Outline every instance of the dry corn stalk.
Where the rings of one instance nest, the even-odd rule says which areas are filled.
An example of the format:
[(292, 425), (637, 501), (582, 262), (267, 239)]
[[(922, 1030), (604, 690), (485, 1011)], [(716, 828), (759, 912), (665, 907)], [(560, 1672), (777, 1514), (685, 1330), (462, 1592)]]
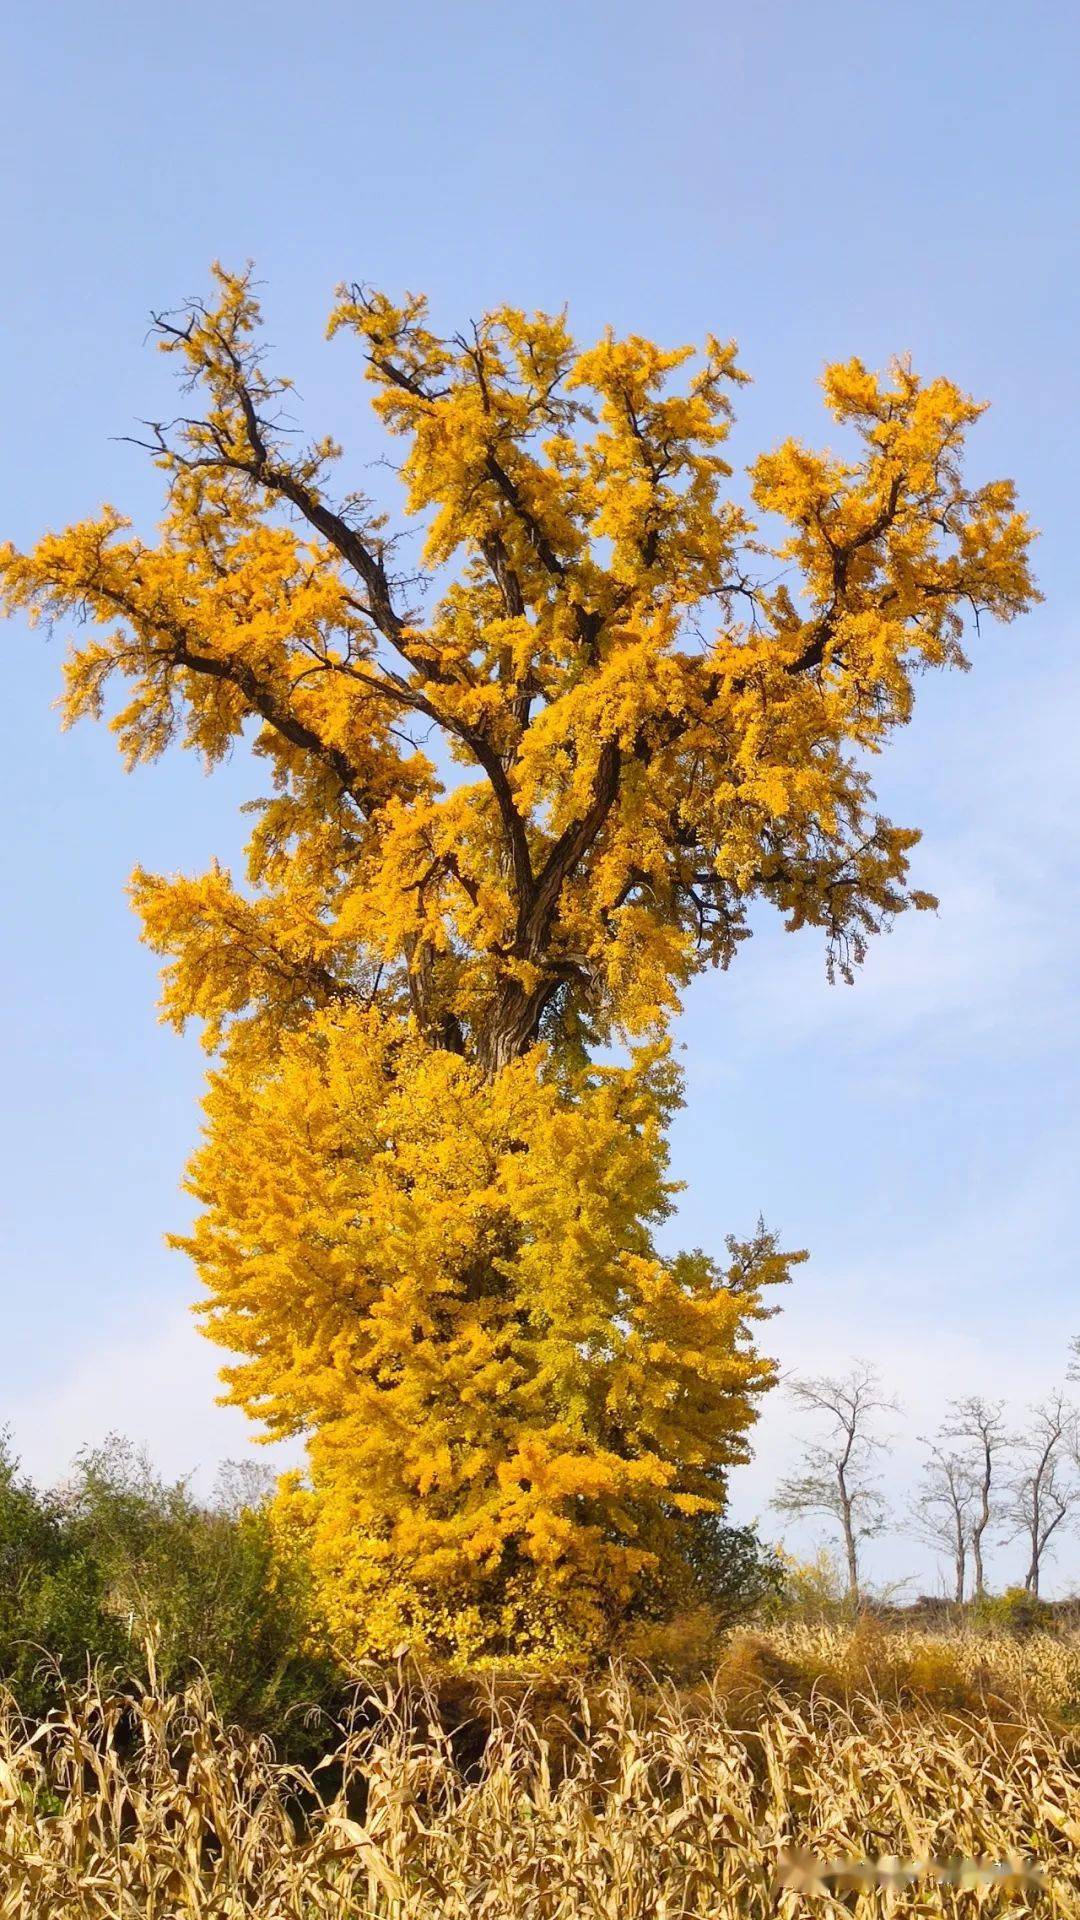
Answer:
[[(738, 1700), (717, 1690), (692, 1698), (618, 1678), (562, 1724), (534, 1724), (526, 1709), (495, 1720), (480, 1766), (466, 1777), (422, 1698), (390, 1693), (369, 1708), (364, 1725), (346, 1729), (324, 1776), (338, 1783), (332, 1799), (318, 1796), (319, 1779), (278, 1763), (266, 1746), (222, 1727), (204, 1691), (174, 1697), (88, 1685), (43, 1727), (27, 1728), (9, 1701), (0, 1719), (0, 1920), (468, 1920), (750, 1920), (818, 1913), (962, 1915), (1041, 1912), (1080, 1917), (1080, 1750), (1039, 1709), (1077, 1679), (1078, 1649), (1054, 1642), (982, 1642), (955, 1656), (975, 1674), (996, 1666), (1028, 1704), (1001, 1721), (976, 1713), (899, 1709), (867, 1684), (844, 1700), (820, 1691), (800, 1701), (772, 1692), (740, 1726)], [(774, 1636), (779, 1651), (864, 1671), (864, 1653), (843, 1637), (791, 1629)]]

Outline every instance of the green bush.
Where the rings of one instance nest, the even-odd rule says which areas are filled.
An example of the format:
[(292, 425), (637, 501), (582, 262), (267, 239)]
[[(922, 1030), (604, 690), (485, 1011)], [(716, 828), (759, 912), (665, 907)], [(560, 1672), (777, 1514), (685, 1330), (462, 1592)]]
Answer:
[(74, 1679), (85, 1672), (88, 1659), (122, 1660), (127, 1638), (107, 1607), (106, 1583), (101, 1568), (74, 1535), (59, 1499), (40, 1493), (21, 1476), (6, 1435), (0, 1433), (0, 1678), (14, 1691), (24, 1712), (37, 1716), (55, 1702), (60, 1678)]
[(695, 1580), (694, 1601), (714, 1613), (725, 1627), (744, 1619), (773, 1603), (783, 1591), (785, 1575), (783, 1562), (774, 1548), (762, 1542), (753, 1527), (728, 1524), (714, 1514), (701, 1515), (692, 1526), (688, 1558)]
[(342, 1694), (343, 1676), (313, 1651), (304, 1570), (277, 1555), (258, 1478), (234, 1469), (208, 1504), (197, 1501), (184, 1481), (166, 1483), (133, 1448), (118, 1439), (80, 1457), (71, 1480), (58, 1492), (43, 1495), (22, 1478), (6, 1440), (0, 1435), (0, 1674), (25, 1712), (35, 1717), (54, 1703), (61, 1688), (95, 1664), (149, 1679), (151, 1663), (159, 1686), (173, 1690), (204, 1674), (224, 1718), (272, 1736), (282, 1750), (297, 1755), (309, 1742), (301, 1707), (336, 1704)]
[(714, 1668), (723, 1648), (725, 1635), (732, 1627), (776, 1605), (783, 1588), (784, 1570), (778, 1553), (762, 1542), (752, 1527), (728, 1524), (719, 1516), (708, 1513), (685, 1523), (681, 1560), (690, 1577), (643, 1586), (640, 1608), (628, 1625), (618, 1651), (662, 1674), (687, 1682)]

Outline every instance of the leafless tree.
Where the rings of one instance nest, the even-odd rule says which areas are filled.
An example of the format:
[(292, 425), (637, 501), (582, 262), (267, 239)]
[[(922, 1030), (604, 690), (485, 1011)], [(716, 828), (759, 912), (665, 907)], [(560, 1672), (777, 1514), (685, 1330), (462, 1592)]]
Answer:
[(960, 1442), (960, 1455), (975, 1486), (975, 1503), (970, 1525), (970, 1541), (974, 1572), (974, 1597), (981, 1600), (985, 1593), (984, 1551), (987, 1531), (999, 1516), (998, 1485), (998, 1465), (1000, 1456), (1010, 1443), (1001, 1401), (988, 1401), (976, 1394), (950, 1402), (949, 1416), (942, 1428), (940, 1438)]
[(897, 1411), (896, 1403), (883, 1395), (876, 1370), (861, 1363), (844, 1376), (792, 1377), (787, 1383), (787, 1393), (797, 1408), (826, 1422), (826, 1439), (808, 1443), (803, 1450), (801, 1470), (781, 1481), (772, 1503), (776, 1511), (796, 1515), (825, 1514), (839, 1523), (845, 1553), (849, 1600), (857, 1606), (860, 1596), (859, 1546), (862, 1540), (881, 1532), (887, 1520), (887, 1506), (876, 1484), (871, 1461), (884, 1443), (874, 1428), (878, 1414)]
[(221, 1462), (213, 1489), (212, 1502), (214, 1508), (234, 1518), (265, 1506), (273, 1494), (278, 1478), (276, 1470), (266, 1462), (255, 1460), (228, 1460)]
[(1027, 1429), (1019, 1438), (1020, 1466), (1012, 1484), (1009, 1514), (1015, 1534), (1025, 1539), (1029, 1556), (1024, 1588), (1035, 1597), (1039, 1594), (1041, 1569), (1045, 1551), (1053, 1535), (1066, 1523), (1078, 1493), (1077, 1483), (1068, 1473), (1067, 1453), (1076, 1451), (1076, 1416), (1063, 1394), (1058, 1392), (1031, 1409)]
[(920, 1484), (915, 1497), (913, 1517), (917, 1534), (937, 1552), (943, 1552), (950, 1557), (954, 1576), (954, 1599), (958, 1605), (964, 1601), (969, 1547), (972, 1543), (979, 1491), (970, 1463), (962, 1454), (945, 1449), (941, 1443), (948, 1436), (943, 1432), (936, 1441), (923, 1441), (927, 1451)]

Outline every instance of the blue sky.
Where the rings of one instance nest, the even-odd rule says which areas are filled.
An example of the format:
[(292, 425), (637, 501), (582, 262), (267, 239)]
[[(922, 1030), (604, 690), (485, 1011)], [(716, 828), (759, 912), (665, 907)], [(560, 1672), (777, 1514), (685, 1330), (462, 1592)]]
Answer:
[[(854, 1355), (875, 1360), (909, 1410), (885, 1466), (900, 1504), (924, 1433), (953, 1393), (982, 1390), (1023, 1402), (1059, 1381), (1080, 1310), (1076, 1280), (1078, 871), (1076, 454), (1077, 148), (1072, 95), (1080, 35), (1068, 4), (719, 3), (483, 5), (187, 6), (182, 15), (129, 4), (44, 4), (6, 27), (7, 107), (0, 138), (7, 180), (0, 531), (20, 542), (110, 500), (150, 523), (157, 476), (118, 436), (169, 406), (167, 373), (145, 344), (146, 314), (205, 286), (209, 260), (257, 260), (278, 363), (297, 378), (304, 423), (343, 438), (359, 485), (380, 449), (353, 354), (321, 338), (334, 284), (344, 276), (426, 291), (451, 328), (494, 301), (569, 308), (582, 336), (611, 323), (674, 343), (734, 333), (755, 384), (743, 394), (733, 454), (742, 463), (786, 433), (828, 440), (816, 379), (826, 359), (910, 351), (921, 370), (947, 372), (994, 405), (971, 442), (973, 475), (1012, 474), (1042, 534), (1036, 565), (1047, 601), (1024, 622), (973, 641), (974, 674), (926, 681), (915, 723), (880, 768), (879, 793), (896, 818), (925, 829), (917, 878), (943, 898), (939, 917), (911, 916), (874, 949), (854, 990), (827, 987), (819, 944), (765, 925), (729, 974), (696, 986), (682, 1026), (690, 1101), (675, 1133), (676, 1169), (687, 1181), (679, 1237), (714, 1248), (761, 1213), (811, 1254), (766, 1335), (787, 1369), (843, 1368)], [(0, 1404), (29, 1467), (45, 1478), (110, 1427), (147, 1441), (168, 1470), (203, 1468), (247, 1445), (241, 1417), (213, 1409), (215, 1355), (191, 1330), (192, 1274), (161, 1238), (186, 1217), (177, 1182), (196, 1133), (201, 1053), (155, 1025), (153, 961), (139, 946), (122, 890), (131, 866), (196, 870), (239, 843), (235, 805), (250, 791), (241, 761), (209, 780), (180, 758), (126, 779), (104, 731), (60, 735), (54, 710), (62, 642), (13, 626), (5, 636), (3, 893), (10, 932), (0, 951), (3, 1074)], [(779, 1395), (762, 1421), (758, 1459), (734, 1488), (737, 1513), (762, 1512), (792, 1434)], [(924, 1549), (904, 1538), (873, 1549), (876, 1576), (935, 1579)], [(1080, 1530), (1061, 1544), (1054, 1582), (1080, 1585)], [(1018, 1546), (998, 1556), (1002, 1581), (1020, 1564)]]

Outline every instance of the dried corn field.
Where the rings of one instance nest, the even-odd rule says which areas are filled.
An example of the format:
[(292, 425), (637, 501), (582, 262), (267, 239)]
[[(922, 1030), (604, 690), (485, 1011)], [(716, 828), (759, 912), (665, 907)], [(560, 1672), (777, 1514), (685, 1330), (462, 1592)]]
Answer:
[[(732, 1644), (714, 1684), (688, 1693), (624, 1677), (556, 1709), (502, 1706), (469, 1766), (419, 1694), (383, 1694), (313, 1774), (278, 1765), (266, 1748), (227, 1731), (199, 1692), (169, 1699), (88, 1687), (45, 1725), (25, 1727), (9, 1702), (0, 1734), (0, 1913), (4, 1920), (544, 1920), (729, 1920), (804, 1913), (1080, 1914), (1080, 1737), (1069, 1732), (1069, 1702), (1080, 1698), (1080, 1649), (1074, 1642), (865, 1636), (792, 1628)], [(812, 1862), (852, 1871), (815, 1880)]]

